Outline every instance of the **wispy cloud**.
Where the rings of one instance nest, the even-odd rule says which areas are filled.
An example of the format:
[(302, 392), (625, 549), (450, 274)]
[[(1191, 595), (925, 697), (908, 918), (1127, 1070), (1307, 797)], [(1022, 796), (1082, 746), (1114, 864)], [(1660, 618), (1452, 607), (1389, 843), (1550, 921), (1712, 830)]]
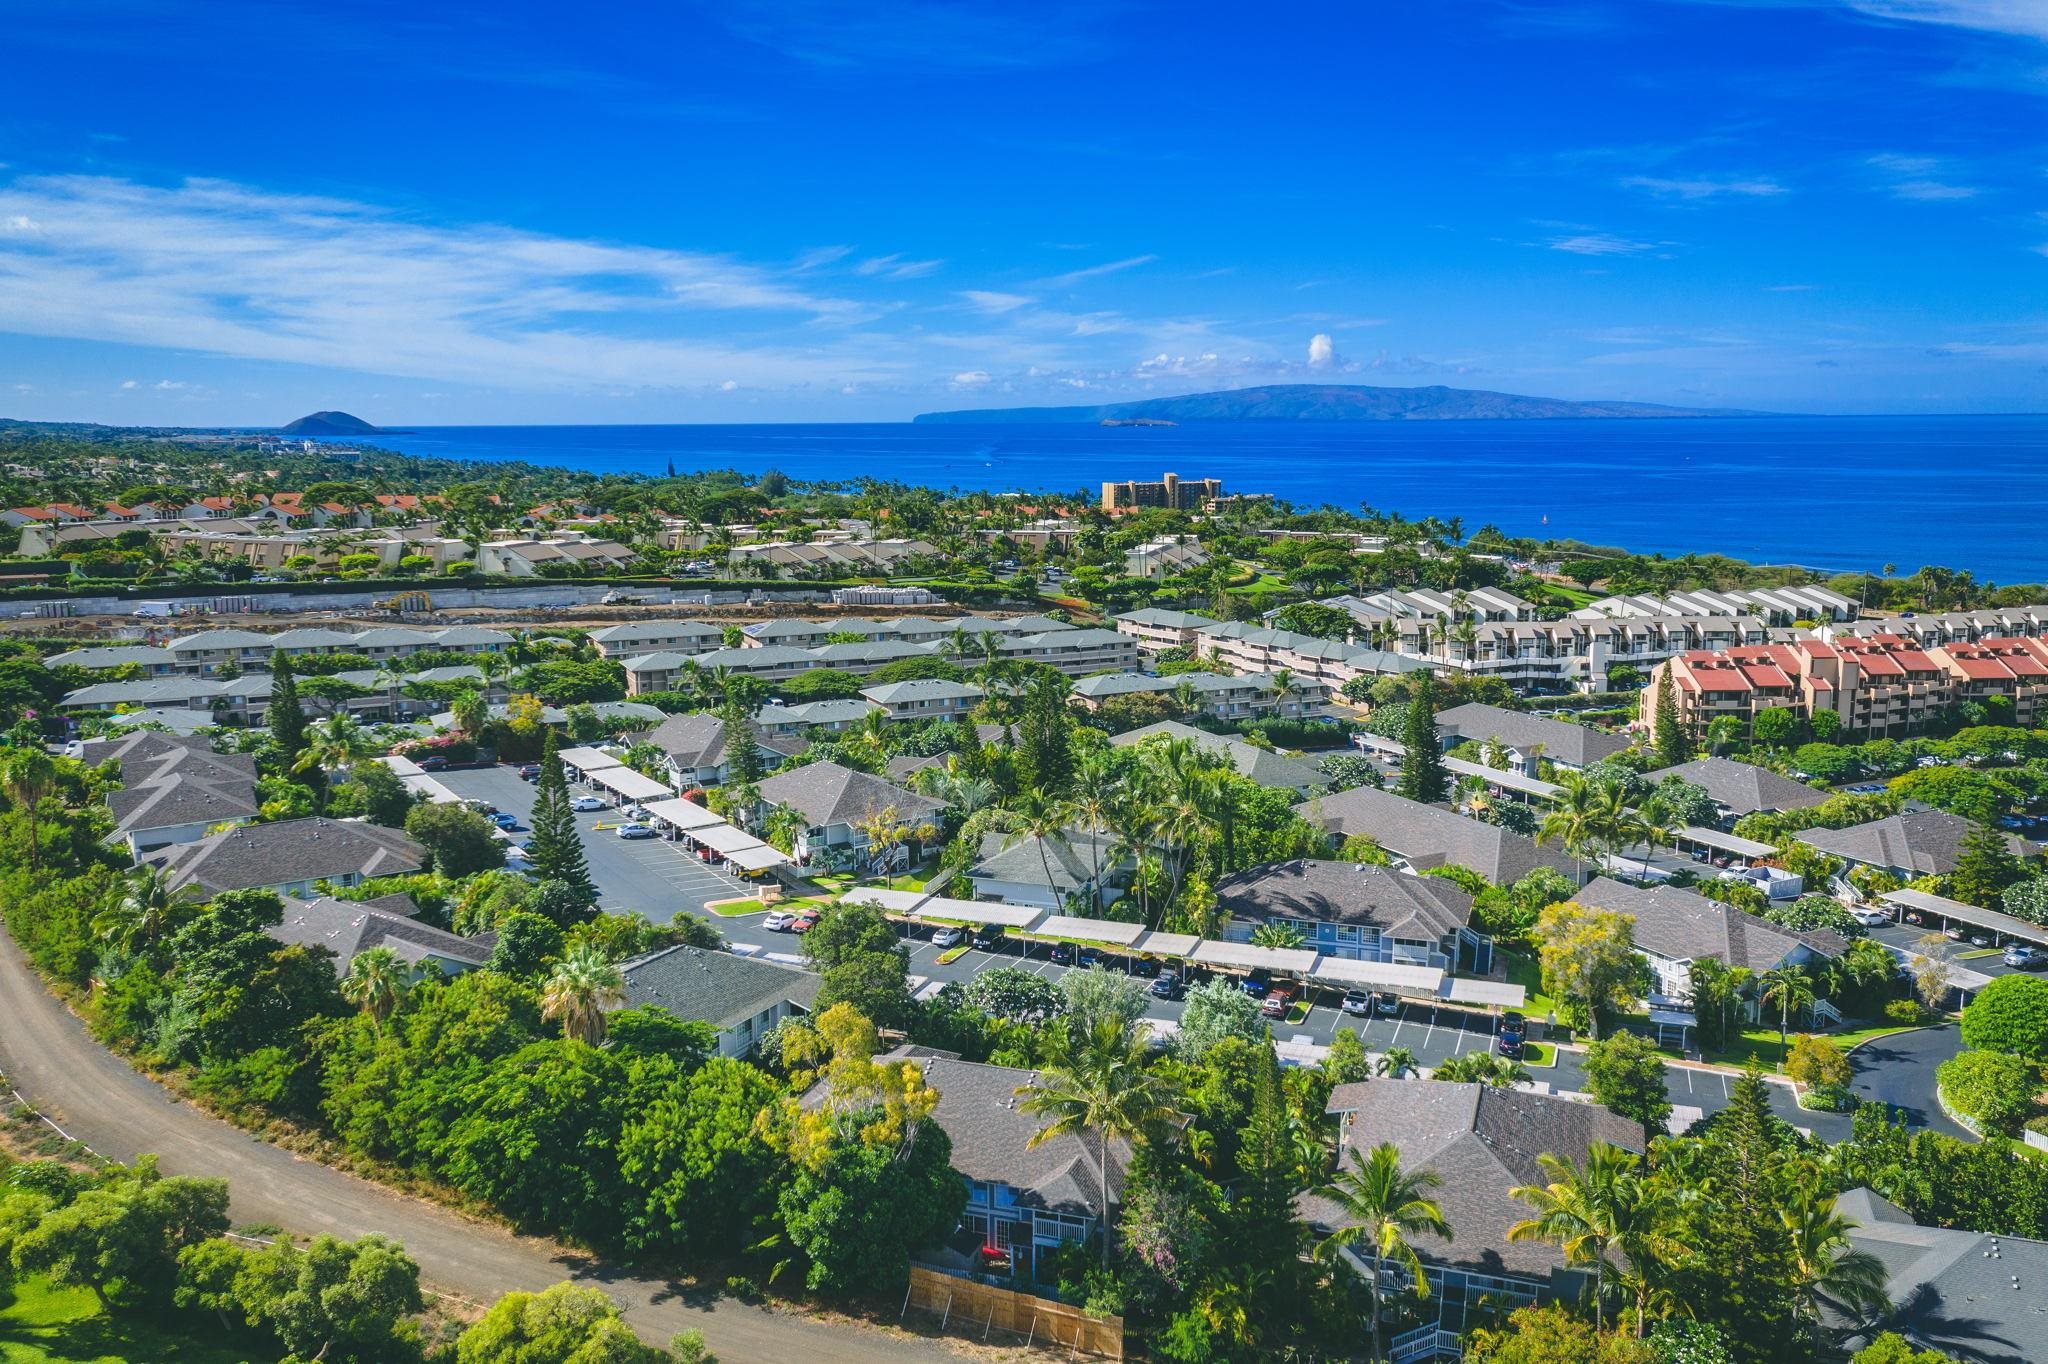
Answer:
[(1159, 259), (1157, 255), (1148, 253), (1074, 270), (1045, 278), (1035, 282), (1040, 288), (1065, 288), (1095, 278), (1150, 264)]
[(1583, 233), (1572, 235), (1553, 237), (1547, 244), (1550, 249), (1577, 255), (1598, 257), (1640, 255), (1657, 249), (1657, 243), (1634, 240), (1607, 233)]
[(931, 274), (944, 264), (942, 260), (910, 260), (896, 254), (862, 260), (854, 268), (856, 274), (865, 277), (877, 277), (889, 280), (911, 280)]
[[(223, 355), (448, 381), (558, 388), (584, 385), (684, 387), (737, 378), (751, 385), (856, 381), (888, 374), (889, 342), (847, 334), (893, 305), (818, 293), (793, 274), (720, 255), (558, 237), (494, 226), (434, 226), (347, 200), (275, 194), (214, 180), (159, 187), (104, 177), (25, 178), (0, 187), (0, 331), (180, 348)], [(925, 263), (888, 258), (874, 279), (912, 278)], [(770, 339), (753, 339), (735, 320), (752, 316), (781, 329)], [(791, 322), (826, 327), (794, 344), (787, 339)]]
[(852, 254), (853, 247), (843, 245), (829, 245), (810, 249), (799, 254), (793, 263), (793, 268), (800, 272), (815, 270), (835, 263)]
[(1947, 201), (1973, 198), (1980, 192), (1976, 187), (1957, 182), (1951, 172), (1950, 164), (1943, 159), (1931, 156), (1882, 153), (1866, 158), (1866, 164), (1874, 170), (1885, 187), (1896, 198), (1920, 201)]
[(822, 67), (896, 67), (977, 70), (1064, 64), (1099, 56), (1102, 48), (1097, 26), (1104, 8), (1063, 2), (1018, 12), (939, 0), (912, 0), (885, 6), (850, 0), (728, 0), (718, 11), (734, 34), (801, 62)]
[(1011, 312), (1035, 302), (1033, 297), (1019, 294), (985, 290), (961, 290), (959, 296), (979, 311), (992, 314), (1001, 314)]
[(1787, 187), (1773, 180), (1765, 178), (1675, 178), (1636, 175), (1623, 178), (1620, 183), (1625, 187), (1641, 189), (1662, 197), (1670, 197), (1688, 200), (1705, 200), (1727, 195), (1743, 197), (1772, 197), (1789, 193)]
[(1936, 24), (2048, 40), (2048, 7), (2035, 0), (1846, 0), (1847, 8), (1879, 19)]

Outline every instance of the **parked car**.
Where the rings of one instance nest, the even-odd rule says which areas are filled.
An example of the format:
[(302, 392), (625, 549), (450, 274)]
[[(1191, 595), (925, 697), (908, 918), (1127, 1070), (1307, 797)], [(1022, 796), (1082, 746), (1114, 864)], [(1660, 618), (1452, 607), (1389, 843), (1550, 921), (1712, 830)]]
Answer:
[(1065, 942), (1055, 942), (1050, 949), (1050, 959), (1054, 964), (1073, 965), (1075, 958), (1076, 950), (1073, 944)]
[(1892, 915), (1887, 911), (1871, 907), (1860, 907), (1850, 911), (1851, 917), (1858, 923), (1867, 927), (1880, 926), (1892, 922)]
[(1375, 992), (1360, 990), (1351, 990), (1346, 993), (1341, 1001), (1340, 1008), (1343, 1013), (1359, 1016), (1367, 1016), (1373, 1012), (1376, 998)]
[(1381, 1017), (1392, 1017), (1400, 1014), (1401, 1000), (1396, 994), (1389, 992), (1380, 992), (1375, 995), (1374, 1010)]
[(626, 807), (623, 812), (629, 819), (638, 820), (645, 820), (651, 817), (649, 811), (643, 806), (639, 804), (633, 804)]
[(1089, 969), (1103, 962), (1103, 952), (1099, 947), (1091, 946), (1085, 946), (1079, 949), (1076, 965), (1082, 969)]
[(2034, 947), (2022, 944), (2016, 944), (2007, 948), (2003, 955), (2002, 960), (2007, 967), (2020, 970), (2037, 970), (2048, 966), (2048, 953)]
[(764, 916), (762, 923), (763, 928), (769, 931), (782, 932), (789, 931), (795, 923), (798, 917), (795, 913), (785, 910), (772, 910)]
[(1003, 940), (1004, 932), (1000, 926), (988, 925), (976, 930), (971, 937), (972, 944), (977, 950), (994, 951)]
[(932, 943), (939, 948), (951, 948), (962, 942), (965, 936), (965, 930), (957, 926), (945, 925), (939, 927), (933, 934)]
[(443, 771), (448, 769), (449, 761), (446, 757), (439, 755), (428, 755), (417, 760), (417, 766), (423, 771)]
[(502, 811), (490, 815), (491, 822), (500, 829), (511, 830), (518, 828), (518, 821), (516, 817), (508, 813)]
[(1239, 980), (1239, 988), (1246, 994), (1256, 998), (1263, 998), (1271, 988), (1270, 974), (1263, 969), (1254, 969)]
[(1526, 1018), (1520, 1013), (1509, 1011), (1502, 1016), (1499, 1026), (1499, 1036), (1504, 1037), (1511, 1037), (1519, 1041), (1526, 1036)]
[(617, 836), (622, 839), (631, 840), (651, 839), (656, 837), (656, 832), (651, 826), (636, 822), (629, 822), (618, 827)]
[(482, 815), (489, 816), (497, 814), (497, 808), (494, 804), (479, 798), (464, 798), (459, 803), (462, 807)]
[(1143, 978), (1151, 978), (1157, 975), (1161, 969), (1160, 963), (1150, 958), (1139, 957), (1130, 960), (1127, 964), (1128, 974)]
[(1282, 986), (1271, 989), (1266, 995), (1261, 1005), (1262, 1014), (1270, 1018), (1284, 1018), (1288, 1012), (1293, 1001), (1293, 990), (1289, 987)]
[(516, 770), (519, 777), (524, 781), (537, 782), (542, 772), (541, 764), (533, 763), (526, 763), (520, 765)]
[(578, 795), (571, 798), (569, 804), (572, 811), (585, 812), (593, 812), (602, 811), (607, 808), (606, 803), (600, 798), (589, 795)]
[(1170, 967), (1161, 971), (1148, 990), (1154, 997), (1166, 1000), (1178, 1000), (1184, 997), (1186, 990), (1186, 984), (1177, 971)]
[(815, 926), (820, 920), (820, 914), (815, 910), (805, 910), (798, 913), (790, 927), (790, 931), (797, 934), (805, 933)]
[(1502, 1057), (1509, 1060), (1520, 1060), (1524, 1054), (1525, 1044), (1522, 1038), (1503, 1035), (1496, 1038), (1496, 1051)]

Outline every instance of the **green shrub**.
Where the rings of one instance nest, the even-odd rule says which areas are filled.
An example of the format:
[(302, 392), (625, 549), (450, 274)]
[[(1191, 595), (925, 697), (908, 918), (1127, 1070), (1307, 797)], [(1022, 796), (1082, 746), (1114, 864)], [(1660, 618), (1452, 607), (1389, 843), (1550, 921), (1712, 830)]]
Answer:
[(1965, 1051), (1941, 1065), (1936, 1073), (1940, 1092), (1953, 1110), (1979, 1123), (1987, 1133), (2015, 1136), (2030, 1115), (2040, 1080), (2035, 1066), (2019, 1057), (1994, 1051)]
[(1890, 1001), (1884, 1008), (1884, 1016), (1888, 1021), (1910, 1025), (1917, 1025), (1924, 1021), (1925, 1011), (1919, 1000), (1909, 998)]
[(1966, 1046), (2014, 1055), (2038, 1062), (2048, 1061), (2048, 980), (2013, 974), (1995, 978), (1963, 1009), (1962, 1038)]

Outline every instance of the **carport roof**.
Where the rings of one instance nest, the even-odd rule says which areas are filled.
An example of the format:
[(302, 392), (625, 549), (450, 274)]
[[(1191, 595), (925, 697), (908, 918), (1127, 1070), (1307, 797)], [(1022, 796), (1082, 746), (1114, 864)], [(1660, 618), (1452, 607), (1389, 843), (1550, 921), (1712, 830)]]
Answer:
[(1047, 911), (1036, 906), (970, 901), (947, 898), (933, 898), (923, 902), (912, 912), (919, 921), (932, 920), (991, 925), (1021, 930), (1030, 929), (1047, 915)]
[(1316, 961), (1312, 974), (1316, 979), (1336, 981), (1348, 985), (1366, 986), (1414, 996), (1435, 996), (1443, 983), (1443, 971), (1438, 968), (1420, 965), (1344, 959), (1325, 956)]
[(1741, 856), (1758, 857), (1775, 855), (1778, 850), (1774, 845), (1699, 826), (1684, 826), (1675, 831), (1674, 838), (1687, 840)]
[(1519, 1008), (1526, 1003), (1526, 989), (1522, 985), (1470, 978), (1453, 978), (1445, 981), (1441, 991), (1442, 997), (1451, 1002)]
[(611, 790), (628, 799), (641, 800), (670, 795), (672, 789), (627, 767), (617, 766), (599, 770), (591, 777), (592, 783)]
[(741, 848), (727, 853), (728, 860), (746, 870), (757, 871), (788, 863), (791, 859), (770, 845), (761, 844), (754, 847)]
[(618, 767), (623, 765), (618, 757), (593, 748), (583, 747), (573, 747), (559, 750), (558, 757), (563, 763), (586, 772), (603, 768)]
[(1244, 943), (1217, 941), (1204, 941), (1191, 953), (1191, 959), (1199, 964), (1231, 968), (1276, 970), (1298, 975), (1307, 975), (1312, 971), (1319, 956), (1312, 950), (1259, 947)]
[(2048, 945), (2048, 928), (2026, 922), (2015, 917), (1930, 893), (1911, 889), (1903, 889), (1887, 893), (1882, 897), (1886, 902), (1906, 908), (1932, 913), (2012, 937), (2022, 938), (2034, 944)]
[(730, 854), (746, 848), (764, 846), (760, 840), (732, 826), (721, 824), (684, 831), (689, 838), (722, 854)]
[(1554, 798), (1562, 789), (1559, 785), (1527, 776), (1518, 772), (1494, 768), (1460, 759), (1446, 757), (1444, 761), (1445, 768), (1456, 774), (1476, 777), (1503, 788), (1542, 798)]
[(708, 827), (726, 822), (723, 818), (705, 807), (681, 798), (673, 798), (651, 803), (646, 806), (649, 816), (680, 830), (689, 830)]
[(848, 891), (840, 897), (840, 904), (871, 904), (890, 914), (910, 914), (929, 897), (927, 892), (898, 890), (886, 887), (867, 887)]
[(1035, 934), (1085, 941), (1093, 941), (1132, 946), (1146, 931), (1143, 924), (1065, 916), (1049, 916), (1030, 930)]
[(1198, 947), (1202, 940), (1195, 935), (1170, 933), (1154, 931), (1146, 934), (1133, 944), (1134, 950), (1148, 955), (1180, 958), (1184, 958)]

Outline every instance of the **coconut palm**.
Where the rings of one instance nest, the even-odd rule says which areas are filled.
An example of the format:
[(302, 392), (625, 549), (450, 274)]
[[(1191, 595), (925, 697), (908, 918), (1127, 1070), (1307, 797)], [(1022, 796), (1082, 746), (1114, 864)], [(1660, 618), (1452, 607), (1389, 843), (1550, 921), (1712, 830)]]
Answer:
[(1382, 1359), (1381, 1288), (1383, 1275), (1390, 1264), (1406, 1270), (1418, 1297), (1426, 1297), (1430, 1288), (1411, 1239), (1427, 1232), (1449, 1243), (1454, 1235), (1440, 1205), (1428, 1193), (1442, 1182), (1433, 1170), (1403, 1170), (1399, 1149), (1391, 1142), (1379, 1144), (1351, 1167), (1340, 1170), (1317, 1193), (1342, 1208), (1347, 1224), (1325, 1238), (1315, 1252), (1326, 1260), (1347, 1251), (1366, 1259), (1372, 1359)]
[(545, 985), (541, 998), (543, 1018), (561, 1020), (566, 1037), (594, 1045), (602, 1042), (606, 1029), (605, 1012), (623, 1002), (625, 995), (624, 978), (616, 965), (595, 947), (585, 944), (570, 949), (557, 964)]
[(1301, 930), (1291, 925), (1275, 922), (1261, 923), (1253, 929), (1249, 941), (1254, 946), (1279, 949), (1300, 949), (1306, 940)]
[(350, 715), (336, 714), (308, 727), (305, 745), (293, 765), (294, 772), (302, 772), (316, 767), (324, 772), (337, 773), (355, 766), (376, 754), (379, 746), (366, 730)]
[(1780, 1008), (1781, 1069), (1786, 1058), (1790, 1016), (1794, 1012), (1811, 1006), (1817, 1000), (1811, 977), (1801, 966), (1781, 964), (1763, 972), (1758, 978), (1759, 997), (1767, 1007), (1774, 1005)]
[(1381, 1055), (1376, 1063), (1376, 1071), (1383, 1076), (1398, 1079), (1408, 1075), (1420, 1074), (1419, 1059), (1411, 1048), (1396, 1045), (1391, 1047)]
[(1071, 798), (1068, 803), (1070, 819), (1090, 835), (1091, 876), (1099, 894), (1102, 884), (1101, 859), (1103, 840), (1111, 827), (1119, 782), (1115, 767), (1105, 752), (1098, 750), (1085, 755), (1077, 765)]
[(132, 872), (124, 895), (97, 916), (93, 922), (94, 934), (125, 952), (147, 951), (155, 948), (173, 932), (197, 898), (193, 886), (175, 884), (173, 872), (160, 866), (145, 865)]
[(1539, 826), (1535, 841), (1538, 845), (1559, 844), (1578, 864), (1579, 882), (1585, 882), (1585, 863), (1607, 845), (1611, 830), (1606, 820), (1607, 809), (1599, 787), (1575, 773), (1559, 773), (1557, 783), (1560, 789)]
[(392, 948), (378, 945), (358, 953), (350, 962), (348, 973), (340, 983), (339, 989), (343, 998), (356, 1005), (381, 1025), (396, 1010), (409, 990), (411, 982), (410, 968)]
[(1791, 1245), (1794, 1270), (1793, 1287), (1795, 1315), (1809, 1331), (1818, 1332), (1823, 1305), (1853, 1321), (1868, 1320), (1890, 1308), (1887, 1272), (1881, 1260), (1870, 1252), (1854, 1249), (1848, 1235), (1856, 1224), (1836, 1211), (1834, 1195), (1826, 1192), (1818, 1177), (1795, 1180), (1777, 1211)]
[(1620, 1202), (1627, 1196), (1619, 1184), (1633, 1169), (1635, 1156), (1604, 1141), (1591, 1145), (1584, 1167), (1545, 1151), (1537, 1159), (1550, 1180), (1548, 1184), (1514, 1187), (1509, 1194), (1534, 1206), (1537, 1216), (1511, 1225), (1506, 1233), (1509, 1242), (1546, 1241), (1558, 1245), (1570, 1265), (1593, 1268), (1596, 1325), (1604, 1325), (1604, 1293), (1606, 1276), (1615, 1269), (1609, 1257), (1619, 1233)]
[[(1028, 841), (1035, 843), (1048, 890), (1058, 901), (1058, 884), (1053, 871), (1050, 850), (1055, 845), (1071, 850), (1068, 834), (1071, 816), (1067, 808), (1044, 793), (1033, 793), (1030, 797), (1019, 802), (1015, 811), (1019, 827), (1005, 839), (1005, 849), (1016, 847)], [(1099, 884), (1092, 891), (1099, 897)]]
[(26, 818), (29, 837), (29, 863), (32, 870), (40, 870), (40, 804), (59, 790), (59, 776), (55, 763), (41, 747), (18, 746), (9, 750), (0, 762), (0, 786)]
[(472, 689), (465, 689), (456, 694), (451, 704), (451, 715), (458, 730), (472, 737), (482, 732), (489, 720), (489, 706), (482, 692)]
[(1027, 1143), (1034, 1148), (1052, 1139), (1095, 1133), (1102, 1200), (1102, 1265), (1108, 1267), (1110, 1230), (1115, 1224), (1110, 1185), (1110, 1148), (1112, 1141), (1133, 1141), (1181, 1117), (1178, 1100), (1164, 1080), (1146, 1068), (1144, 1044), (1129, 1035), (1121, 1019), (1109, 1018), (1100, 1021), (1086, 1038), (1072, 1045), (1032, 1083), (1017, 1088), (1024, 1111), (1049, 1120)]

